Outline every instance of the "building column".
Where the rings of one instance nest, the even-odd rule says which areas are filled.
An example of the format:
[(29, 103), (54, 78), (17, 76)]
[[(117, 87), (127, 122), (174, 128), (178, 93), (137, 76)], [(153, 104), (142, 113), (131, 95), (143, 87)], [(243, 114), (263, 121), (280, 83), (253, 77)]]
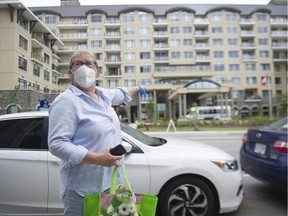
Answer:
[(153, 96), (154, 110), (154, 119), (156, 119), (157, 113), (157, 101), (156, 94), (157, 96), (156, 91), (155, 89), (153, 92)]
[(183, 112), (184, 117), (186, 117), (187, 111), (187, 97), (185, 93), (183, 96), (183, 110), (184, 114)]
[(182, 95), (179, 95), (178, 98), (178, 107), (179, 105), (178, 110), (179, 114), (178, 118), (181, 118), (183, 114), (182, 113)]

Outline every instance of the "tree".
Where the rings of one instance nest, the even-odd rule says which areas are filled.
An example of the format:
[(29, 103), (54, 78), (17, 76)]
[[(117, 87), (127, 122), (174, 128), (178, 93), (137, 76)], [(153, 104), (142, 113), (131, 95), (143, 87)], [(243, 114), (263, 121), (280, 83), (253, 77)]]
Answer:
[(155, 114), (154, 104), (150, 99), (145, 105), (146, 114), (148, 119), (154, 119), (154, 112)]

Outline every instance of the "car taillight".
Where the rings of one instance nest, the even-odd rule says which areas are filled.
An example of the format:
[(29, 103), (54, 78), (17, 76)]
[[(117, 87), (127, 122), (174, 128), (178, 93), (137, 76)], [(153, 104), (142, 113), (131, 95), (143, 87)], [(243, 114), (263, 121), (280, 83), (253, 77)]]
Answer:
[(247, 144), (248, 142), (248, 135), (246, 132), (244, 135), (243, 133), (242, 142), (243, 144)]
[(274, 143), (273, 148), (274, 149), (282, 153), (288, 153), (288, 140), (278, 140)]

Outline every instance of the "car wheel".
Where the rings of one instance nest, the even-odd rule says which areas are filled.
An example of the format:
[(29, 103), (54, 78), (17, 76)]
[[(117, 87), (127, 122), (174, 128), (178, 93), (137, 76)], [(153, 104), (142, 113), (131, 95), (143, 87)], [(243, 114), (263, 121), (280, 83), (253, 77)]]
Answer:
[(184, 178), (179, 178), (171, 182), (161, 190), (161, 193), (159, 194), (158, 211), (158, 216), (213, 216), (217, 215), (216, 210), (216, 202), (212, 191), (206, 182), (196, 177), (182, 177)]

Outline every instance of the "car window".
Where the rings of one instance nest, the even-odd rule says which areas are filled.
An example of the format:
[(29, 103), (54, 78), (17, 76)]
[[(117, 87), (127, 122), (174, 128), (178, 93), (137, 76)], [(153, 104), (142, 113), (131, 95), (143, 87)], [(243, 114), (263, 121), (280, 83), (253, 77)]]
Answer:
[(121, 130), (130, 135), (136, 139), (144, 144), (152, 146), (157, 146), (162, 145), (167, 142), (163, 140), (165, 139), (154, 138), (147, 135), (127, 125), (123, 123), (121, 123)]
[(33, 149), (39, 150), (40, 149), (48, 149), (46, 139), (42, 136), (43, 126), (43, 118), (31, 118), (27, 119), (16, 119), (10, 120), (0, 121), (0, 149), (6, 148)]
[(287, 126), (287, 117), (286, 117), (284, 118), (283, 118), (265, 127), (265, 129), (280, 131), (287, 131), (288, 127)]

